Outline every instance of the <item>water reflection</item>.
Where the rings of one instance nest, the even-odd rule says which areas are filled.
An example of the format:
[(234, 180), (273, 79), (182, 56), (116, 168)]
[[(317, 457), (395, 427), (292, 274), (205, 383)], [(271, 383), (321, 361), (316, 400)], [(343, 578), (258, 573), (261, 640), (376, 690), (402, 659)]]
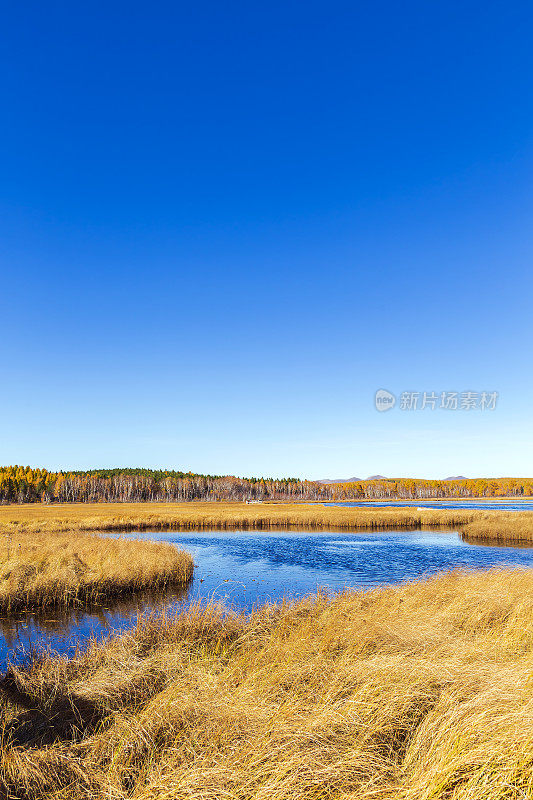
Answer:
[(76, 608), (64, 609), (52, 608), (37, 612), (23, 612), (7, 617), (0, 617), (0, 669), (5, 669), (7, 661), (14, 663), (24, 663), (30, 655), (44, 651), (58, 652), (67, 655), (73, 654), (79, 645), (94, 639), (100, 639), (110, 634), (133, 626), (140, 615), (152, 611), (156, 608), (179, 604), (188, 597), (189, 588), (177, 587), (172, 589), (140, 592), (130, 595), (124, 595), (104, 605), (93, 604)]
[(481, 546), (491, 548), (495, 548), (503, 550), (508, 549), (514, 549), (531, 550), (533, 545), (526, 542), (518, 542), (504, 545), (501, 540), (497, 538), (485, 537), (481, 539), (474, 537), (470, 537), (466, 534), (460, 534), (461, 539), (464, 543), (476, 546)]
[(215, 599), (233, 607), (248, 609), (267, 601), (296, 598), (321, 588), (331, 594), (349, 587), (366, 588), (409, 580), (456, 568), (487, 568), (495, 566), (533, 567), (533, 548), (504, 546), (496, 542), (469, 541), (448, 529), (439, 532), (433, 529), (395, 532), (284, 531), (263, 533), (234, 531), (198, 532), (163, 531), (121, 534), (129, 538), (149, 539), (174, 543), (191, 552), (197, 565), (194, 578), (188, 588), (123, 597), (105, 606), (30, 614), (0, 620), (0, 669), (4, 668), (8, 660), (23, 661), (35, 649), (49, 648), (68, 655), (91, 640), (132, 627), (140, 614), (163, 608), (180, 609), (193, 601)]

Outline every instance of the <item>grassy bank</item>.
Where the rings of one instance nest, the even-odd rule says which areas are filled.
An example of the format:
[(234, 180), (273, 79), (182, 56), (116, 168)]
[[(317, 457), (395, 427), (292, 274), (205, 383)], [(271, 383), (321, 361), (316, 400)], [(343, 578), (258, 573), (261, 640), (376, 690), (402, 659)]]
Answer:
[(503, 541), (533, 541), (533, 511), (509, 512), (474, 510), (439, 510), (389, 507), (374, 508), (368, 507), (331, 507), (318, 504), (251, 504), (223, 502), (191, 502), (187, 503), (78, 504), (48, 505), (35, 504), (0, 506), (0, 535), (17, 531), (36, 533), (60, 531), (76, 532), (94, 530), (100, 531), (171, 528), (177, 530), (239, 529), (246, 530), (260, 530), (302, 528), (310, 530), (334, 529), (343, 530), (399, 529), (437, 527), (449, 527), (463, 530), (473, 538), (494, 538)]
[(158, 543), (126, 541), (87, 535), (49, 534), (34, 535), (27, 533), (0, 536), (0, 613), (24, 609), (41, 609), (50, 606), (67, 606), (79, 603), (94, 602), (137, 590), (162, 588), (170, 584), (184, 584), (192, 577), (193, 563), (189, 555), (173, 546)]
[(289, 528), (325, 529), (329, 527), (350, 530), (380, 528), (402, 528), (426, 526), (462, 525), (476, 518), (476, 511), (418, 510), (414, 508), (359, 508), (331, 507), (318, 504), (277, 504), (269, 503), (253, 504), (222, 502), (191, 502), (187, 503), (156, 503), (47, 505), (36, 504), (0, 506), (0, 533), (18, 530), (37, 533), (49, 531), (127, 530), (169, 528), (178, 530), (203, 529), (240, 529), (261, 530)]
[(137, 800), (293, 800), (396, 798), (403, 800), (516, 800), (532, 796), (533, 776), (533, 575), (530, 571), (454, 574), (368, 593), (346, 593), (330, 601), (319, 595), (290, 606), (262, 608), (251, 616), (223, 617), (218, 608), (195, 609), (175, 618), (144, 620), (134, 632), (98, 646), (72, 660), (45, 659), (26, 670), (11, 671), (1, 682), (0, 796), (36, 800), (42, 798)]
[(476, 517), (462, 528), (463, 533), (470, 539), (491, 539), (495, 542), (533, 543), (533, 512), (486, 512), (481, 516)]

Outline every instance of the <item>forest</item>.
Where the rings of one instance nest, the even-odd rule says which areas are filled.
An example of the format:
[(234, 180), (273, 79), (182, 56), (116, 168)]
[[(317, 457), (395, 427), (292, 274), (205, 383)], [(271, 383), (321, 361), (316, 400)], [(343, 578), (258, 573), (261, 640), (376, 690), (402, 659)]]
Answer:
[(0, 503), (68, 502), (161, 502), (205, 500), (263, 501), (267, 500), (298, 501), (399, 500), (405, 499), (424, 500), (455, 498), (508, 497), (533, 497), (533, 479), (516, 478), (439, 480), (407, 479), (384, 479), (328, 484), (294, 478), (266, 478), (205, 475), (171, 470), (154, 470), (139, 468), (125, 468), (51, 472), (45, 469), (14, 465), (0, 468)]

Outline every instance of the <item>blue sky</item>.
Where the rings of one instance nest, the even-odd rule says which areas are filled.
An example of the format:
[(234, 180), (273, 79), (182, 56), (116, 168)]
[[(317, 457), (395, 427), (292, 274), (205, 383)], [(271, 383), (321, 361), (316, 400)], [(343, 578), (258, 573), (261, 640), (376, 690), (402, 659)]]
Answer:
[[(129, 3), (112, 1), (82, 5), (63, 2), (13, 4), (3, 12), (1, 59), (0, 191), (2, 370), (0, 462), (75, 468), (137, 465), (239, 475), (297, 475), (311, 478), (385, 475), (422, 477), (532, 475), (532, 291), (533, 55), (530, 41), (533, 10), (528, 2), (411, 2)], [(498, 407), (487, 411), (374, 410), (374, 392), (382, 387), (391, 391), (498, 391)]]

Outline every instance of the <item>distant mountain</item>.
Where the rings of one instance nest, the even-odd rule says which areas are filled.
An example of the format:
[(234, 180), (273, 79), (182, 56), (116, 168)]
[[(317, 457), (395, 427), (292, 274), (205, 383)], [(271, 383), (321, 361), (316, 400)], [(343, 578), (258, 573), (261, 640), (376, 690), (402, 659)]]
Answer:
[(374, 475), (364, 479), (357, 477), (353, 477), (342, 479), (323, 479), (315, 481), (320, 484), (327, 485), (332, 484), (347, 483), (368, 481), (379, 480), (392, 480), (381, 475)]
[(323, 479), (315, 481), (320, 484), (325, 484), (323, 485), (330, 484), (343, 483), (358, 482), (362, 480), (361, 478), (355, 477), (344, 479)]
[[(405, 480), (403, 479), (389, 478), (380, 474), (376, 474), (363, 479), (362, 478), (354, 477), (343, 479), (325, 479), (317, 480), (316, 482), (324, 485), (355, 482), (374, 481), (382, 481)], [(452, 476), (442, 479), (445, 481), (456, 481), (471, 480), (463, 475), (458, 475), (456, 476)]]
[(331, 484), (346, 483), (367, 481), (378, 480), (392, 480), (381, 475), (374, 475), (364, 479), (357, 477), (353, 477), (342, 479), (322, 479), (315, 482), (323, 484)]

